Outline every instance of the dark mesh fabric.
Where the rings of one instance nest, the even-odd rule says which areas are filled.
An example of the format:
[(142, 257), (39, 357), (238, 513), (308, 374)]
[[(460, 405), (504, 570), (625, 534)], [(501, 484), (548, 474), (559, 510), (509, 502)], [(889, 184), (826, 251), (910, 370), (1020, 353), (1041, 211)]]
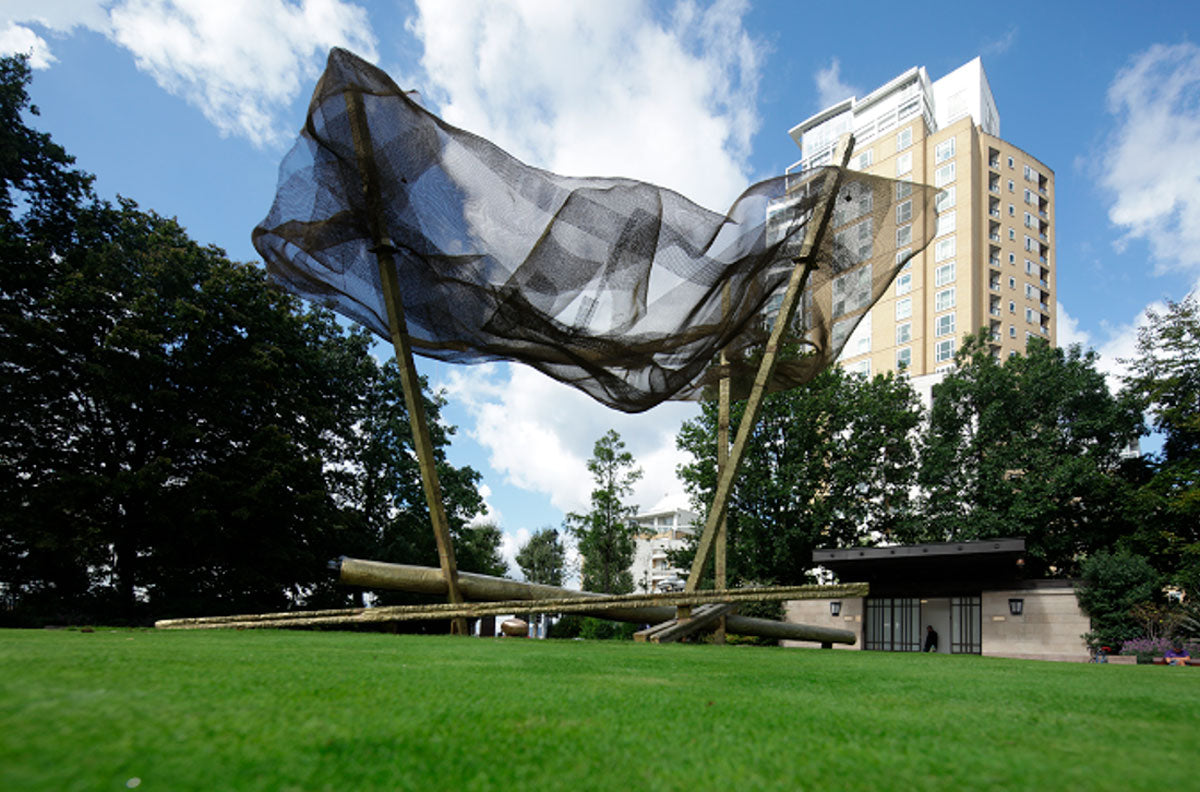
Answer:
[[(830, 168), (775, 178), (751, 186), (724, 215), (703, 208), (670, 190), (629, 179), (564, 177), (523, 164), (486, 140), (449, 125), (410, 100), (383, 72), (344, 50), (334, 49), (314, 94), (300, 139), (282, 163), (276, 200), (252, 238), (275, 283), (390, 337), (363, 183), (347, 110), (347, 92), (362, 94), (382, 197), (382, 226), (394, 249), (408, 330), (416, 353), (449, 362), (519, 361), (580, 389), (610, 407), (636, 413), (667, 399), (695, 398), (723, 372), (714, 365), (720, 348), (729, 347), (735, 394), (747, 390), (773, 311), (838, 170)], [(819, 249), (786, 356), (771, 388), (802, 384), (835, 359), (857, 322), (883, 294), (908, 257), (923, 247), (934, 231), (931, 188), (847, 171), (835, 201), (836, 210)]]

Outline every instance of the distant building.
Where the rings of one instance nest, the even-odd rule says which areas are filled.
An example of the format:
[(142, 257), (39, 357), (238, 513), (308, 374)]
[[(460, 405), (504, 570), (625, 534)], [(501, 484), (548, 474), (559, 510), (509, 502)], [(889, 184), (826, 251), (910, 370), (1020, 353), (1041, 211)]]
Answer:
[(664, 500), (650, 509), (636, 515), (632, 520), (638, 530), (635, 545), (635, 555), (631, 570), (636, 591), (649, 592), (659, 592), (682, 586), (682, 582), (688, 571), (671, 566), (668, 559), (668, 551), (682, 549), (695, 533), (695, 525), (700, 515), (680, 504)]
[(851, 630), (856, 634), (857, 644), (838, 648), (883, 651), (922, 652), (928, 626), (937, 633), (937, 652), (1082, 662), (1091, 657), (1082, 635), (1090, 630), (1090, 619), (1078, 604), (1072, 580), (1031, 580), (1023, 578), (1025, 540), (1014, 538), (967, 542), (952, 542), (904, 546), (814, 550), (813, 561), (836, 573), (842, 582), (866, 582), (870, 588), (868, 597), (794, 601), (785, 604), (786, 621)]
[[(904, 369), (914, 380), (950, 369), (961, 336), (984, 329), (989, 335), (993, 356), (1006, 358), (1023, 351), (1029, 338), (1042, 338), (1055, 345), (1054, 174), (1043, 162), (1001, 138), (999, 114), (979, 57), (933, 82), (923, 67), (913, 67), (861, 98), (849, 97), (798, 124), (788, 132), (801, 149), (801, 158), (788, 172), (834, 164), (840, 142), (854, 133), (851, 169), (939, 188), (933, 242), (909, 262), (883, 297), (861, 321), (841, 353), (843, 368), (866, 375)], [(904, 224), (913, 220), (912, 206), (898, 192), (894, 227), (890, 220), (875, 234), (895, 234), (896, 249), (903, 254), (906, 239), (924, 238), (925, 234)]]

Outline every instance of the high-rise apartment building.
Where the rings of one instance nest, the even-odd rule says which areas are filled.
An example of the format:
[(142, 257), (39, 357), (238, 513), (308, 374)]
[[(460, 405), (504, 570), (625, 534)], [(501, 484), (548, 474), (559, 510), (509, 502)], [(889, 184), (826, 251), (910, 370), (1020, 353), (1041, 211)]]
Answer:
[[(1055, 344), (1054, 175), (1046, 165), (1000, 137), (1000, 120), (981, 60), (977, 58), (932, 83), (923, 67), (914, 67), (862, 98), (849, 98), (820, 112), (789, 130), (803, 154), (790, 171), (837, 163), (838, 145), (854, 135), (851, 169), (937, 187), (937, 227), (933, 241), (909, 263), (857, 328), (843, 350), (840, 361), (845, 369), (869, 374), (903, 369), (916, 378), (948, 369), (964, 333), (987, 330), (995, 356), (1008, 356), (1023, 351), (1029, 338), (1039, 337)], [(903, 249), (905, 202), (896, 203), (897, 248)]]

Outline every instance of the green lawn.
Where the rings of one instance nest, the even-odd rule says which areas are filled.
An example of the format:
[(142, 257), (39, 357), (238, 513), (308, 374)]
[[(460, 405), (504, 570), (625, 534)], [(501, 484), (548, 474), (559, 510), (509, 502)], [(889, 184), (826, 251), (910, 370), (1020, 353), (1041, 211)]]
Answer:
[(1184, 790), (1200, 784), (1200, 669), (1043, 663), (974, 657), (780, 649), (289, 632), (9, 631), (0, 633), (0, 790), (289, 790), (507, 790), (916, 789)]

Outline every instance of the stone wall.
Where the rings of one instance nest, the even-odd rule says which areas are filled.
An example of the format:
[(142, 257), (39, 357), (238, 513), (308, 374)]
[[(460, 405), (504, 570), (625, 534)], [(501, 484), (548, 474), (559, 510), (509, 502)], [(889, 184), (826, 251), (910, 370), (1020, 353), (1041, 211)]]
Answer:
[[(1067, 581), (1048, 581), (1036, 587), (1005, 591), (990, 591), (982, 593), (982, 653), (986, 656), (1085, 662), (1090, 658), (1086, 644), (1081, 636), (1090, 630), (1090, 619), (1079, 605), (1072, 585)], [(1013, 617), (1009, 608), (1009, 598), (1024, 599), (1023, 615)]]
[[(833, 644), (834, 649), (862, 649), (864, 601), (862, 598), (840, 599), (841, 605), (840, 615), (836, 617), (830, 616), (830, 600), (806, 600), (788, 601), (784, 603), (784, 621), (795, 623), (849, 630), (854, 631), (858, 637), (855, 645)], [(820, 648), (820, 643), (796, 641), (781, 641), (782, 646), (797, 647)]]

